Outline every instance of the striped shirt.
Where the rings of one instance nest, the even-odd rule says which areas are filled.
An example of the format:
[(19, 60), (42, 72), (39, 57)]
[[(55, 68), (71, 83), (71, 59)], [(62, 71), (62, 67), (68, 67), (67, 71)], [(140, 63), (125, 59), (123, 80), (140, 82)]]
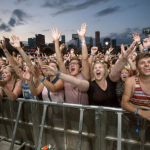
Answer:
[(150, 109), (150, 95), (144, 93), (140, 85), (139, 79), (138, 76), (135, 76), (135, 88), (133, 96), (130, 98), (129, 103), (135, 107), (138, 108), (146, 109)]

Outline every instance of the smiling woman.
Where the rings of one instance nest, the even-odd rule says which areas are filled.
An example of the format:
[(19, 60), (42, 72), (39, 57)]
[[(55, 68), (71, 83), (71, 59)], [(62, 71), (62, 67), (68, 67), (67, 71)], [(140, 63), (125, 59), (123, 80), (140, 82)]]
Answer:
[(22, 87), (22, 81), (18, 79), (18, 77), (14, 70), (11, 66), (6, 66), (2, 71), (2, 80), (0, 82), (0, 99), (2, 99), (4, 97), (9, 97), (9, 99), (14, 100), (20, 96), (21, 95)]

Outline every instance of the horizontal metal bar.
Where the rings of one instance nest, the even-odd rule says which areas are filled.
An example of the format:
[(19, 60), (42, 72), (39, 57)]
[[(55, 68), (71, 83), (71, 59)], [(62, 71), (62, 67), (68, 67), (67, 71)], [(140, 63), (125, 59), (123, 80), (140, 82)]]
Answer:
[(6, 137), (4, 137), (0, 139), (0, 142), (6, 139), (4, 138)]
[[(106, 111), (111, 111), (120, 112), (124, 112), (126, 111), (121, 108), (107, 107), (99, 106), (85, 105), (74, 104), (68, 103), (62, 103), (52, 102), (40, 100), (27, 99), (19, 98), (17, 99), (15, 100), (17, 101), (21, 101), (31, 103), (45, 104), (48, 105), (61, 106), (66, 107), (77, 108), (92, 109), (100, 109)], [(7, 99), (9, 100), (9, 98), (4, 98)]]

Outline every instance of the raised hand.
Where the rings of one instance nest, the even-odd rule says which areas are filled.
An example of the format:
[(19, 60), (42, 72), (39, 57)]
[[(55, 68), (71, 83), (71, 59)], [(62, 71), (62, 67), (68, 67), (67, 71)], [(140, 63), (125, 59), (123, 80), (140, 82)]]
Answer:
[(62, 32), (58, 33), (58, 29), (56, 27), (56, 30), (53, 28), (50, 33), (51, 34), (54, 41), (56, 41), (60, 39), (61, 33)]
[(0, 46), (3, 50), (6, 49), (5, 38), (3, 35), (3, 43), (0, 43)]
[(60, 45), (60, 52), (62, 52), (65, 47), (65, 44), (64, 43)]
[(125, 59), (127, 59), (131, 56), (129, 55), (132, 54), (134, 52), (135, 48), (136, 41), (135, 41), (131, 44), (130, 48), (129, 46), (125, 52), (124, 48), (121, 49), (122, 53), (122, 57)]
[(23, 70), (19, 69), (18, 68), (18, 72), (19, 76), (20, 76), (25, 79), (29, 81), (32, 77), (28, 70), (27, 69), (25, 73)]
[(95, 55), (97, 52), (98, 51), (98, 47), (92, 47), (91, 50), (91, 54)]
[(150, 46), (150, 35), (147, 37), (149, 38), (143, 39), (143, 47), (144, 49), (148, 49)]
[(42, 67), (42, 71), (44, 68), (44, 71), (45, 69), (48, 75), (52, 75), (57, 76), (58, 74), (58, 69), (53, 67), (51, 67), (47, 65), (43, 65)]
[(17, 37), (14, 35), (11, 36), (13, 42), (10, 42), (11, 45), (15, 48), (21, 48), (19, 37)]
[(111, 46), (109, 49), (109, 53), (110, 53), (114, 50), (113, 49)]
[(135, 33), (131, 35), (133, 35), (133, 40), (137, 42), (140, 42), (140, 34), (139, 33)]
[(77, 30), (77, 32), (80, 38), (83, 37), (85, 37), (86, 31), (87, 26), (86, 23), (83, 23), (81, 26), (81, 31)]

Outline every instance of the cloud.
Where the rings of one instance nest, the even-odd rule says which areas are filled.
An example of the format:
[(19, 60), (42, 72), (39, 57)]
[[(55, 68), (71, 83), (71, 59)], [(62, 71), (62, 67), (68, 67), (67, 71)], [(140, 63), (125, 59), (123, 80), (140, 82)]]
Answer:
[(0, 31), (5, 30), (3, 31), (10, 32), (11, 30), (11, 28), (7, 25), (4, 23), (3, 22), (0, 26)]
[(128, 9), (136, 7), (138, 4), (133, 4), (135, 5), (131, 5), (127, 7)]
[(9, 26), (13, 27), (18, 25), (22, 25), (28, 23), (25, 21), (32, 18), (32, 16), (26, 13), (19, 9), (15, 9), (12, 13), (11, 17), (8, 23)]
[(0, 9), (0, 10), (3, 14), (7, 14), (12, 12), (11, 11), (6, 9)]
[(16, 0), (14, 3), (16, 4), (28, 1), (26, 0)]
[(46, 30), (41, 30), (45, 32), (46, 31), (50, 31), (50, 29), (44, 29)]
[(0, 19), (0, 23), (2, 21), (1, 17)]
[(117, 6), (113, 7), (109, 7), (95, 14), (95, 17), (100, 17), (105, 16), (111, 14), (116, 13), (120, 11), (120, 6)]
[(60, 9), (55, 13), (52, 15), (55, 16), (60, 14), (69, 13), (67, 12), (72, 12), (80, 10), (85, 9), (94, 5), (96, 5), (100, 3), (105, 3), (111, 0), (86, 0), (86, 1), (82, 3), (78, 3), (77, 5), (71, 5), (67, 3), (69, 3), (73, 1), (74, 0), (69, 1), (71, 0), (58, 0), (56, 1), (52, 0), (54, 1), (49, 1), (45, 2), (45, 4), (41, 6), (44, 7), (55, 8)]
[(136, 32), (139, 33), (141, 33), (140, 36), (141, 40), (141, 42), (144, 37), (145, 39), (144, 34), (143, 36), (141, 32), (143, 30), (141, 29), (137, 27), (138, 28), (134, 28), (130, 29), (132, 28), (127, 28), (121, 33), (117, 33), (113, 32), (115, 33), (111, 33), (107, 36), (103, 37), (101, 37), (101, 41), (103, 44), (103, 39), (105, 38), (116, 39), (117, 45), (126, 44), (131, 44), (133, 42), (133, 38), (132, 34)]

